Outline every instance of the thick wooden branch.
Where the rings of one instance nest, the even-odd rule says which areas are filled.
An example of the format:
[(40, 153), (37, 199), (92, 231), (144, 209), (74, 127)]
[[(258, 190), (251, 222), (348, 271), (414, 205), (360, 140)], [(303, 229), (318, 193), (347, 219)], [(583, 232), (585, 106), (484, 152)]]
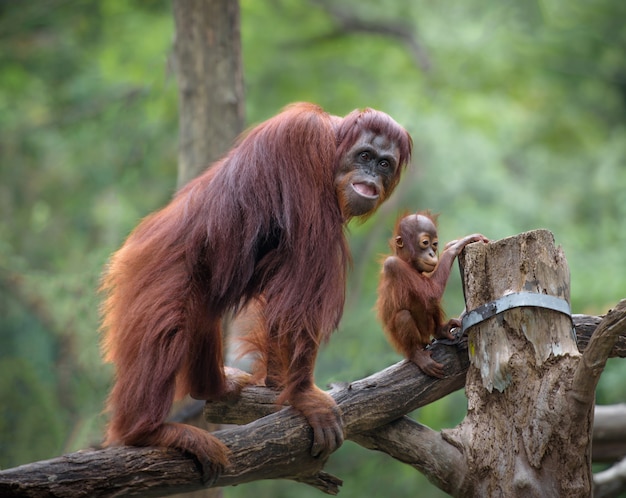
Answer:
[(593, 403), (597, 383), (618, 337), (626, 332), (626, 300), (622, 300), (616, 307), (607, 314), (598, 327), (585, 350), (576, 370), (573, 383), (573, 388), (570, 393), (572, 398), (583, 404)]
[[(439, 434), (401, 418), (406, 414), (463, 387), (469, 362), (463, 341), (456, 345), (435, 344), (432, 349), (434, 358), (446, 365), (448, 377), (439, 381), (425, 376), (413, 365), (403, 361), (371, 376), (349, 384), (334, 386), (331, 392), (345, 415), (346, 437), (369, 448), (380, 450), (422, 471), (445, 490), (444, 483), (449, 477), (446, 472), (461, 468), (455, 461), (455, 450), (441, 443)], [(49, 460), (0, 471), (0, 497), (19, 497), (62, 496), (66, 497), (145, 496), (160, 496), (203, 489), (199, 467), (193, 459), (176, 451), (156, 448), (119, 447), (115, 448), (84, 450)], [(276, 411), (276, 393), (266, 388), (252, 387), (243, 390), (241, 398), (234, 403), (208, 403), (204, 410), (212, 420), (225, 423), (250, 424), (216, 433), (232, 451), (231, 467), (212, 484), (221, 487), (263, 479), (286, 478), (312, 485), (330, 494), (336, 493), (341, 481), (321, 471), (324, 462), (309, 457), (310, 430), (304, 419), (291, 410)], [(575, 315), (574, 319), (580, 349), (584, 348), (601, 318)], [(445, 455), (444, 461), (452, 462), (450, 470), (437, 466), (434, 459), (427, 460), (434, 447)], [(624, 357), (626, 337), (622, 334), (611, 354)]]
[(594, 498), (617, 498), (621, 497), (626, 489), (626, 460), (625, 458), (612, 467), (604, 471), (598, 473), (594, 475)]
[[(462, 344), (437, 344), (433, 346), (433, 357), (446, 365), (447, 375), (445, 379), (439, 380), (424, 375), (415, 365), (406, 361), (402, 361), (368, 377), (351, 383), (334, 385), (330, 392), (342, 410), (346, 436), (373, 429), (399, 418), (416, 409), (439, 399), (463, 387), (468, 364), (467, 356)], [(234, 402), (207, 403), (205, 407), (205, 417), (208, 421), (229, 424), (244, 424), (275, 412), (282, 408), (275, 404), (277, 393), (265, 387), (248, 387), (243, 390), (239, 398)]]
[(592, 453), (594, 462), (614, 462), (626, 458), (626, 403), (606, 406), (596, 406), (594, 416), (593, 438)]
[[(88, 496), (164, 496), (168, 494), (197, 490), (203, 488), (199, 469), (193, 459), (185, 457), (174, 451), (154, 448), (123, 447), (83, 451), (46, 461), (29, 464), (0, 472), (0, 497), (38, 497), (44, 495), (71, 497)], [(320, 471), (325, 462), (310, 457), (311, 430), (303, 417), (289, 407), (241, 427), (232, 428), (214, 433), (231, 449), (231, 466), (212, 483), (210, 487), (221, 487), (263, 479), (286, 478), (312, 485), (330, 494), (336, 494), (341, 481)], [(437, 346), (434, 356), (447, 364), (449, 375), (445, 380), (437, 380), (423, 376), (413, 364), (403, 361), (367, 378), (333, 389), (332, 394), (343, 413), (347, 437), (388, 423), (419, 407), (438, 399), (463, 386), (467, 362), (462, 361), (463, 355), (457, 355), (454, 346)], [(249, 388), (244, 390), (244, 397), (260, 388)]]
[[(602, 316), (595, 316), (575, 314), (572, 317), (576, 333), (577, 346), (580, 352), (584, 352), (586, 349), (596, 329), (604, 317)], [(616, 337), (616, 341), (612, 349), (610, 350), (609, 357), (615, 357), (626, 358), (626, 334), (622, 333)]]
[(442, 490), (454, 495), (461, 488), (457, 484), (456, 475), (465, 475), (467, 471), (467, 464), (463, 453), (456, 447), (444, 440), (441, 433), (433, 430), (407, 417), (403, 417), (377, 429), (354, 435), (351, 439), (367, 449), (381, 451), (402, 462), (410, 465), (427, 476), (429, 480)]
[(83, 450), (49, 460), (32, 463), (6, 470), (0, 471), (0, 497), (65, 497), (146, 496), (164, 496), (167, 490), (168, 494), (202, 488), (199, 470), (193, 460), (174, 450), (155, 448), (142, 448), (119, 447), (100, 450)]

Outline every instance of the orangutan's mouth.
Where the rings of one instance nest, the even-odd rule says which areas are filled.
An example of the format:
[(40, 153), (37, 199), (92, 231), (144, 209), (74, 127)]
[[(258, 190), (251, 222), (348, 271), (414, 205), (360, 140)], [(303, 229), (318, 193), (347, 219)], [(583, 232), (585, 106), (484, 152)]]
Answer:
[(371, 199), (375, 199), (379, 197), (379, 192), (377, 187), (375, 184), (368, 182), (358, 182), (352, 184), (352, 188), (361, 196)]

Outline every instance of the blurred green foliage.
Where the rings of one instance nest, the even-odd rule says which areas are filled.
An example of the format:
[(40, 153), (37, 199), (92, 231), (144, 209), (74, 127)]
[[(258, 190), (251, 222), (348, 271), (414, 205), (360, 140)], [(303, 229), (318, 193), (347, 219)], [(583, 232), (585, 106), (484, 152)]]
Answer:
[[(373, 315), (379, 262), (398, 211), (428, 208), (440, 213), (440, 238), (445, 241), (477, 231), (495, 240), (535, 228), (549, 228), (568, 257), (572, 278), (572, 308), (575, 313), (602, 314), (626, 294), (626, 33), (626, 3), (618, 0), (548, 0), (529, 2), (471, 0), (460, 2), (377, 0), (330, 2), (296, 0), (242, 1), (242, 34), (248, 123), (258, 123), (294, 100), (313, 100), (337, 115), (365, 105), (384, 110), (409, 129), (415, 141), (414, 165), (391, 200), (368, 223), (349, 227), (354, 258), (343, 325), (318, 360), (318, 382), (347, 381), (373, 373), (400, 359), (387, 344)], [(175, 186), (178, 124), (176, 82), (168, 66), (174, 29), (169, 0), (135, 2), (71, 0), (0, 2), (0, 469), (56, 455), (98, 442), (103, 420), (101, 413), (111, 371), (101, 363), (98, 348), (98, 277), (106, 260), (141, 217), (167, 202)], [(332, 457), (328, 470), (344, 478), (343, 496), (406, 496), (419, 487), (424, 496), (442, 496), (415, 470), (349, 443)], [(464, 393), (457, 393), (414, 414), (433, 428), (453, 426), (464, 417)], [(602, 403), (626, 401), (625, 362), (611, 360), (597, 394)], [(316, 496), (320, 493), (295, 484), (269, 482), (229, 489), (226, 495), (291, 496)], [(458, 314), (463, 306), (459, 277), (454, 273), (444, 301), (450, 314)], [(360, 31), (346, 31), (341, 21), (346, 16), (360, 20)]]

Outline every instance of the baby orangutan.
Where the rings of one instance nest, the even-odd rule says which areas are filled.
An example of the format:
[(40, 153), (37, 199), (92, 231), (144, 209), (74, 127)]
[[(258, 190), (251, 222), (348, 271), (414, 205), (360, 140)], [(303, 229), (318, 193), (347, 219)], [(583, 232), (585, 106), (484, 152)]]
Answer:
[(426, 374), (433, 377), (441, 378), (445, 375), (443, 365), (433, 360), (430, 352), (424, 349), (430, 342), (432, 337), (453, 339), (450, 329), (461, 326), (460, 320), (454, 319), (446, 321), (441, 305), (441, 301), (454, 259), (466, 245), (475, 242), (489, 242), (482, 234), (474, 234), (448, 243), (438, 260), (438, 241), (436, 219), (429, 211), (404, 216), (397, 222), (393, 237), (390, 242), (394, 254), (388, 257), (384, 261), (378, 288), (377, 312), (386, 334), (394, 348), (415, 364)]

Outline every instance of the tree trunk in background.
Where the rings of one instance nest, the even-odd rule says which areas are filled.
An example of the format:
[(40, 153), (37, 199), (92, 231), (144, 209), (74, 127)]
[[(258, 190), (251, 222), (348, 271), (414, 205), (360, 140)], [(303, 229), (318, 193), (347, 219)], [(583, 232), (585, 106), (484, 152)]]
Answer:
[(239, 1), (234, 0), (173, 0), (175, 25), (174, 63), (179, 91), (179, 113), (180, 119), (178, 181), (179, 188), (227, 152), (244, 125), (244, 99), (241, 54)]
[[(172, 0), (175, 24), (174, 63), (179, 93), (179, 132), (178, 183), (179, 188), (198, 175), (227, 152), (243, 129), (244, 123), (244, 98), (241, 53), (239, 1), (235, 0)], [(189, 498), (216, 498), (223, 495), (220, 489), (210, 489), (180, 495)], [(197, 416), (184, 422), (210, 430), (219, 429), (218, 425), (210, 424), (203, 419), (201, 404)], [(183, 402), (174, 407), (179, 410), (185, 406)], [(194, 401), (187, 400), (191, 408)]]

